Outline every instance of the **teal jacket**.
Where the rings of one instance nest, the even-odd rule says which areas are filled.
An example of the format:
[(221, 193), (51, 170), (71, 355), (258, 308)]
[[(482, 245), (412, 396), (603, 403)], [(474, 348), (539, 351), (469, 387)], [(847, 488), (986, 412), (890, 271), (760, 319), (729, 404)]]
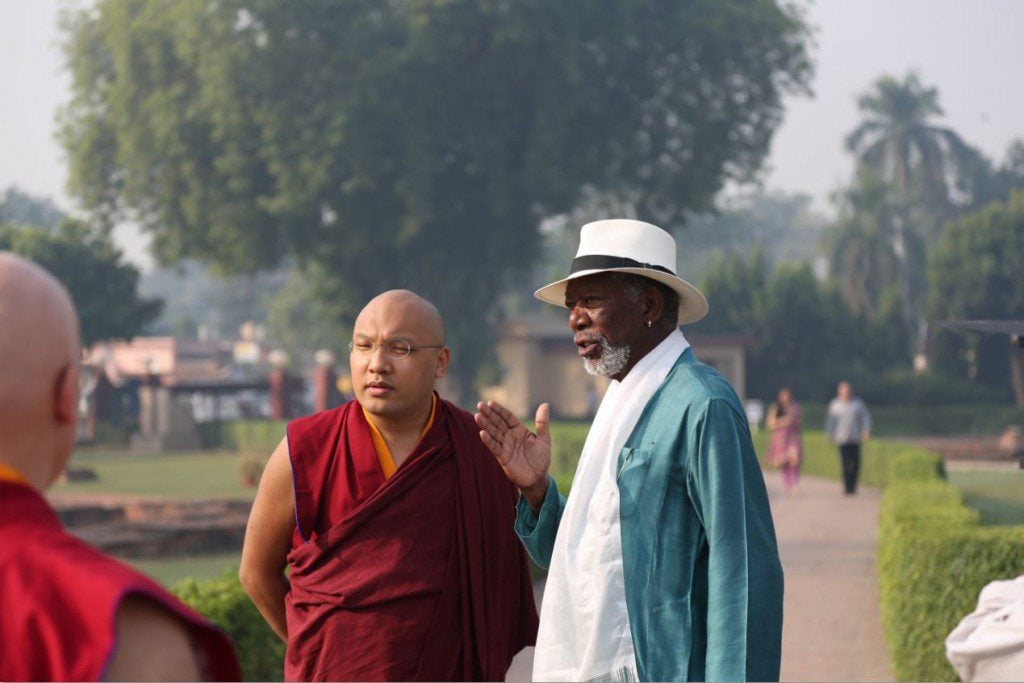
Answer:
[[(645, 408), (619, 456), (618, 481), (626, 600), (640, 680), (652, 681), (778, 680), (780, 671), (783, 589), (783, 575), (763, 476), (754, 451), (745, 414), (730, 384), (714, 369), (697, 361), (687, 348)], [(548, 567), (565, 501), (552, 479), (538, 515), (521, 499), (515, 528), (536, 563)]]

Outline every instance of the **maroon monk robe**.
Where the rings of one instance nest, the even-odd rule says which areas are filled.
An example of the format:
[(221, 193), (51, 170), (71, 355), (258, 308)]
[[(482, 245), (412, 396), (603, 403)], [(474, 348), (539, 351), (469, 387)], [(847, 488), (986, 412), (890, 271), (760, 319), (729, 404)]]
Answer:
[(64, 531), (52, 507), (32, 488), (22, 484), (0, 481), (0, 681), (102, 681), (116, 647), (116, 617), (119, 604), (128, 595), (146, 596), (179, 616), (189, 631), (205, 669), (216, 681), (240, 681), (241, 673), (231, 644), (226, 636), (154, 582), (121, 563), (106, 556)]
[(286, 600), (289, 641), (284, 672), (287, 680), (502, 680), (515, 653), (535, 641), (537, 620), (526, 556), (513, 531), (517, 494), (481, 440), (471, 414), (439, 399), (434, 425), (394, 475), (385, 482), (366, 420), (357, 401), (289, 424), (287, 432), (295, 486), (297, 528), (289, 557), (291, 589)]

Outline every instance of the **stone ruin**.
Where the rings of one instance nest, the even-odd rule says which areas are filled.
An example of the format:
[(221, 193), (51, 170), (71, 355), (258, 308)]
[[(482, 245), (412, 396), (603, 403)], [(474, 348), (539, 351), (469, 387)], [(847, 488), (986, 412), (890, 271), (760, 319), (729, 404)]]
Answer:
[(62, 523), (73, 534), (107, 553), (124, 558), (134, 559), (175, 557), (228, 552), (241, 549), (251, 501), (231, 498), (187, 499), (157, 498), (109, 494), (65, 494), (51, 500)]

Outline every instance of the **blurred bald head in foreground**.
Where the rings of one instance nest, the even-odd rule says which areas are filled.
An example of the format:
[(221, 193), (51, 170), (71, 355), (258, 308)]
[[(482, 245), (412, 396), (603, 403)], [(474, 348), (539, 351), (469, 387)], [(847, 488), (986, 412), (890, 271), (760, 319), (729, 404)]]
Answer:
[(37, 489), (45, 488), (61, 474), (73, 448), (79, 392), (78, 359), (80, 355), (77, 317), (69, 294), (53, 276), (35, 264), (9, 253), (0, 252), (0, 361), (3, 365), (0, 384), (0, 461), (17, 470)]
[(0, 613), (0, 680), (240, 680), (241, 673), (231, 645), (225, 636), (151, 580), (69, 535), (40, 491), (54, 482), (63, 471), (74, 447), (77, 419), (80, 348), (77, 317), (69, 293), (51, 274), (31, 262), (7, 252), (0, 252), (0, 523), (0, 595), (4, 595), (4, 608)]

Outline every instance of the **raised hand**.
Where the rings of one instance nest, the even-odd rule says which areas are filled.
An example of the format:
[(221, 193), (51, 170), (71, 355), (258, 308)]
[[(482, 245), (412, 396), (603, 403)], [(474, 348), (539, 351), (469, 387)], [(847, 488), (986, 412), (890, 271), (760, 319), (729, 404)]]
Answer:
[(549, 431), (549, 404), (545, 403), (538, 407), (535, 418), (536, 433), (531, 432), (506, 408), (495, 402), (478, 403), (475, 421), (481, 429), (480, 438), (497, 459), (509, 480), (521, 490), (531, 505), (537, 510), (543, 500), (548, 484), (548, 472), (551, 461), (551, 441)]

